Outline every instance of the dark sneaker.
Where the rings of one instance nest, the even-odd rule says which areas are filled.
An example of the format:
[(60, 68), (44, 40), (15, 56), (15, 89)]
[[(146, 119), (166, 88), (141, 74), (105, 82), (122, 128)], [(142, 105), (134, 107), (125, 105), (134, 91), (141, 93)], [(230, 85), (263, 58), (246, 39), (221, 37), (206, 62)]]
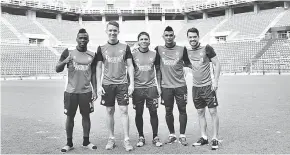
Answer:
[(220, 142), (216, 139), (213, 139), (211, 142), (211, 146), (212, 150), (214, 150), (218, 149), (219, 143)]
[(175, 142), (177, 142), (177, 140), (176, 136), (171, 136), (171, 134), (168, 138), (167, 142), (165, 143), (167, 144), (171, 144)]
[(156, 136), (152, 141), (153, 144), (157, 147), (161, 147), (163, 145), (159, 138), (159, 137)]
[(187, 146), (188, 144), (186, 141), (186, 137), (179, 137), (179, 144), (180, 142), (183, 146)]
[(143, 137), (139, 137), (138, 141), (136, 145), (137, 147), (141, 147), (145, 145), (145, 138)]
[(197, 142), (192, 144), (192, 146), (200, 146), (204, 145), (209, 144), (208, 140), (203, 138), (202, 136)]

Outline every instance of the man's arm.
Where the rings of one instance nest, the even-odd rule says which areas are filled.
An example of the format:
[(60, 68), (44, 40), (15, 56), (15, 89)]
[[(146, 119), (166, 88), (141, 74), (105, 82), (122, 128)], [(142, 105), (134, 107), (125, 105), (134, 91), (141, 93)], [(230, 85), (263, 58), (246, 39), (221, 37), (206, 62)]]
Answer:
[(216, 55), (216, 54), (213, 48), (209, 45), (207, 45), (205, 49), (206, 50), (206, 54), (207, 56), (213, 64), (214, 68), (213, 66), (214, 72), (214, 78), (212, 86), (213, 84), (213, 90), (216, 91), (218, 87), (218, 82), (220, 74), (221, 68), (221, 66), (217, 56)]
[(187, 67), (192, 69), (192, 65), (189, 59), (188, 54), (186, 47), (184, 47), (183, 53), (183, 57), (184, 67)]
[(102, 87), (101, 76), (102, 78), (102, 70), (103, 58), (102, 54), (101, 49), (102, 48), (98, 47), (96, 58), (97, 59), (96, 68), (96, 79), (97, 91), (96, 93), (100, 96), (104, 94), (105, 93)]
[[(162, 76), (160, 68), (160, 57), (157, 46), (155, 49), (156, 52), (156, 56), (154, 64), (155, 66), (156, 73), (156, 77), (158, 88), (162, 89), (161, 88), (161, 82)], [(160, 91), (159, 93), (161, 93)]]
[(97, 86), (96, 71), (97, 59), (97, 55), (96, 53), (93, 61), (91, 65), (91, 73), (92, 71), (91, 78), (91, 82), (93, 89), (93, 90), (96, 94), (97, 90)]
[(60, 58), (55, 68), (55, 71), (58, 73), (63, 71), (66, 64), (72, 59), (68, 50), (69, 49), (65, 49), (62, 53)]
[(134, 72), (133, 57), (131, 51), (128, 45), (127, 45), (126, 49), (126, 53), (125, 58), (127, 63), (127, 67), (128, 73), (130, 79), (130, 83), (128, 89), (128, 95), (131, 95), (133, 93), (134, 89)]

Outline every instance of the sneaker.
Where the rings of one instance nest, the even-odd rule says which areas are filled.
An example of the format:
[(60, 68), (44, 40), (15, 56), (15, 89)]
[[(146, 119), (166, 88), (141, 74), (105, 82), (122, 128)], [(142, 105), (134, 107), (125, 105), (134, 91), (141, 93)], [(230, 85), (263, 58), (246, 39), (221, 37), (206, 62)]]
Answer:
[(186, 137), (179, 137), (179, 144), (180, 142), (183, 146), (187, 146), (188, 144), (186, 141)]
[(211, 146), (212, 150), (214, 150), (218, 149), (219, 143), (220, 142), (216, 139), (213, 139), (211, 142)]
[(85, 146), (83, 144), (83, 147), (91, 150), (96, 150), (97, 148), (97, 146), (93, 145), (95, 144), (90, 143), (89, 144)]
[(168, 142), (167, 140), (166, 144), (171, 144), (175, 142), (177, 142), (177, 140), (176, 136), (174, 136), (170, 135), (168, 138)]
[(65, 153), (73, 149), (74, 148), (67, 145), (65, 146), (61, 149), (61, 153)]
[(129, 140), (125, 140), (127, 141), (124, 141), (123, 146), (126, 150), (127, 151), (132, 151), (133, 150), (133, 146), (131, 145)]
[(141, 147), (144, 146), (145, 142), (145, 138), (143, 137), (139, 137), (138, 142), (136, 145), (137, 147)]
[(161, 147), (163, 145), (159, 138), (159, 137), (156, 136), (152, 141), (153, 144), (157, 147)]
[(207, 144), (209, 144), (208, 140), (203, 138), (202, 136), (197, 142), (192, 144), (192, 146), (201, 146)]
[(115, 143), (115, 139), (111, 138), (109, 138), (106, 146), (106, 150), (111, 150), (116, 146)]

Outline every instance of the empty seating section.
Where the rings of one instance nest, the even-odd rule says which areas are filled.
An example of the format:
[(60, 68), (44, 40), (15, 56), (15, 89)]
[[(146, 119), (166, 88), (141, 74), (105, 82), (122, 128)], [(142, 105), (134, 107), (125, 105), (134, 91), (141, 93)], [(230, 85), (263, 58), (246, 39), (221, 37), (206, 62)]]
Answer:
[(87, 31), (88, 32), (90, 37), (90, 41), (89, 44), (93, 46), (95, 45), (96, 46), (99, 44), (101, 44), (107, 41), (108, 39), (107, 35), (105, 31), (106, 29), (106, 25), (101, 22), (83, 22), (83, 26)]
[[(290, 41), (288, 40), (282, 40), (278, 39), (280, 40), (275, 40), (271, 47), (269, 48), (268, 49), (262, 56), (253, 66), (252, 70), (255, 72), (260, 72), (264, 70), (266, 72), (278, 72), (276, 71), (280, 68), (284, 72), (290, 72)], [(280, 67), (279, 65), (280, 63)]]
[(194, 27), (198, 29), (200, 34), (200, 39), (202, 38), (208, 33), (225, 18), (223, 17), (213, 17), (205, 20), (204, 19), (190, 20), (189, 21), (187, 24), (184, 24), (183, 28), (178, 32), (176, 37), (177, 41), (183, 41), (187, 40), (186, 35), (188, 29)]
[(165, 7), (166, 9), (166, 7), (173, 8), (174, 7), (174, 3), (173, 0), (159, 0), (159, 4), (160, 2), (161, 7)]
[(168, 25), (165, 25), (167, 24), (160, 22), (162, 21), (152, 21), (148, 23), (149, 31), (150, 29), (149, 33), (151, 37), (151, 40), (152, 44), (156, 44), (157, 45), (162, 44), (163, 46), (164, 42), (164, 41), (162, 37), (164, 30)]
[(216, 32), (223, 32), (225, 31), (238, 32), (237, 36), (234, 38), (241, 38), (239, 39), (246, 38), (251, 38), (258, 37), (269, 24), (274, 20), (276, 16), (284, 10), (282, 9), (270, 9), (272, 10), (267, 10), (261, 11), (257, 14), (252, 12), (253, 13), (244, 13), (236, 14), (215, 31)]
[(290, 9), (288, 9), (281, 19), (275, 24), (275, 27), (286, 26), (290, 26)]
[(20, 33), (25, 34), (25, 33), (30, 34), (45, 34), (33, 21), (29, 19), (25, 16), (16, 15), (6, 14), (2, 14), (2, 18), (3, 17), (19, 31)]
[(92, 0), (92, 7), (98, 8), (102, 8), (106, 7), (106, 3), (107, 5), (106, 0)]
[(147, 7), (151, 6), (151, 0), (136, 0), (135, 2), (135, 6), (138, 7)]
[(60, 22), (54, 19), (38, 18), (37, 17), (37, 21), (40, 23), (52, 34), (60, 41), (63, 43), (75, 44), (76, 43), (75, 41), (76, 35), (79, 29), (81, 28), (78, 22), (74, 21), (68, 21), (64, 20)]
[(44, 75), (55, 74), (55, 70), (54, 69), (58, 59), (58, 57), (53, 54), (50, 50), (45, 47), (34, 46), (26, 45), (8, 45), (2, 44), (1, 47), (1, 74), (4, 75), (21, 75), (25, 76), (32, 75)]
[(246, 41), (242, 42), (238, 42), (226, 43), (214, 44), (212, 45), (216, 52), (218, 57), (221, 62), (223, 72), (244, 72), (246, 67), (247, 63), (251, 62), (252, 58), (266, 45), (266, 41), (255, 42), (257, 41)]
[(115, 0), (114, 5), (115, 8), (126, 8), (130, 7), (131, 3), (130, 0)]
[(1, 21), (1, 38), (2, 42), (4, 40), (10, 41), (8, 40), (17, 40), (15, 41), (19, 40), (17, 36), (3, 23)]

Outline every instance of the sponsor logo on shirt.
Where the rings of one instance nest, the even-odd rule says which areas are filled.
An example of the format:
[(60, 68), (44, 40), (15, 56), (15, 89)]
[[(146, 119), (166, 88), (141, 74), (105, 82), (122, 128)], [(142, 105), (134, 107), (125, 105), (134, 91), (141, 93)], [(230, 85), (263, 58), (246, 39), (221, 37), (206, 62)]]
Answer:
[(164, 64), (165, 65), (172, 66), (177, 64), (178, 60), (178, 59), (171, 60), (167, 60), (163, 58), (162, 59), (162, 60)]
[(106, 58), (108, 62), (113, 63), (117, 63), (122, 62), (123, 56), (124, 55), (121, 55), (117, 57), (111, 57), (107, 55), (106, 54)]
[(76, 70), (80, 70), (85, 71), (89, 69), (90, 65), (90, 64), (85, 65), (81, 64), (79, 64), (73, 61), (73, 66), (75, 69)]
[(140, 71), (147, 71), (151, 70), (151, 66), (149, 65), (141, 65), (137, 63), (137, 65)]

